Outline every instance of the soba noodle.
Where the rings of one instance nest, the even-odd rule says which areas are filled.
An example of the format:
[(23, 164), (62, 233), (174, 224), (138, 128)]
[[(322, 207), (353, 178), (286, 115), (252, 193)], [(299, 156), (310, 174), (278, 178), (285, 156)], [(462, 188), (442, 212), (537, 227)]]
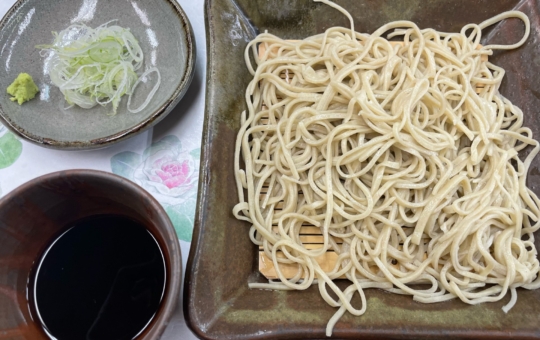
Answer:
[[(458, 33), (445, 33), (430, 29), (420, 29), (410, 21), (396, 21), (383, 26), (370, 35), (355, 32), (351, 15), (336, 4), (321, 0), (349, 16), (351, 28), (334, 27), (321, 34), (298, 41), (283, 40), (268, 33), (261, 34), (249, 44), (245, 54), (246, 64), (253, 77), (246, 91), (247, 112), (242, 112), (242, 124), (236, 141), (235, 170), (239, 200), (233, 211), (236, 218), (251, 223), (250, 237), (273, 262), (280, 280), (263, 284), (249, 284), (253, 288), (290, 289), (303, 290), (316, 283), (324, 300), (338, 310), (328, 323), (327, 336), (344, 312), (361, 316), (367, 309), (364, 289), (377, 288), (399, 294), (412, 295), (415, 302), (432, 303), (458, 298), (468, 304), (498, 301), (511, 292), (510, 302), (502, 308), (506, 313), (516, 302), (516, 288), (536, 289), (540, 286), (539, 267), (533, 234), (539, 227), (539, 199), (526, 185), (527, 170), (540, 147), (529, 128), (522, 126), (524, 113), (498, 92), (505, 70), (487, 61), (493, 50), (518, 48), (527, 40), (530, 26), (527, 16), (517, 11), (503, 13), (479, 24), (468, 24)], [(509, 17), (521, 18), (526, 28), (524, 38), (514, 45), (480, 45), (482, 29)], [(308, 249), (299, 239), (300, 226), (308, 224), (319, 227), (324, 241), (320, 249)], [(325, 274), (315, 259), (331, 248), (339, 255), (335, 268)], [(298, 264), (297, 276), (288, 280), (279, 269), (279, 264)], [(342, 291), (332, 280), (345, 276), (351, 283)], [(402, 37), (403, 44), (392, 44), (382, 35), (393, 30), (387, 38)], [(362, 300), (359, 309), (350, 303), (357, 292)], [(523, 161), (517, 153), (528, 146), (533, 146)], [(259, 59), (257, 48), (263, 45), (264, 55)], [(330, 296), (329, 289), (335, 293), (337, 301)], [(421, 289), (412, 284), (428, 284)]]

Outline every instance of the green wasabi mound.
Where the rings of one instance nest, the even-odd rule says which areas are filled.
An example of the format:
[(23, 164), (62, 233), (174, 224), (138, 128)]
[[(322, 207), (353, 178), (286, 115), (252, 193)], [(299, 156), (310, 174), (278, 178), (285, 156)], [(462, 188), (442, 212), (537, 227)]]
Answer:
[(39, 91), (38, 87), (37, 87), (32, 78), (29, 74), (25, 73), (20, 73), (16, 79), (13, 82), (7, 89), (7, 93), (14, 97), (9, 98), (12, 101), (17, 101), (20, 106), (25, 102), (30, 100), (34, 98)]

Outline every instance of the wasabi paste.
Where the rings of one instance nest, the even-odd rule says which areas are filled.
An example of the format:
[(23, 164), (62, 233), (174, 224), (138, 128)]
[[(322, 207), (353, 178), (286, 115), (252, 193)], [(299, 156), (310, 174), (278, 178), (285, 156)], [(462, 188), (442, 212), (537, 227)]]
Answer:
[(25, 73), (20, 73), (14, 81), (7, 89), (8, 94), (14, 97), (9, 98), (12, 101), (17, 101), (19, 105), (34, 98), (39, 91), (38, 87), (37, 87), (32, 78), (29, 74)]

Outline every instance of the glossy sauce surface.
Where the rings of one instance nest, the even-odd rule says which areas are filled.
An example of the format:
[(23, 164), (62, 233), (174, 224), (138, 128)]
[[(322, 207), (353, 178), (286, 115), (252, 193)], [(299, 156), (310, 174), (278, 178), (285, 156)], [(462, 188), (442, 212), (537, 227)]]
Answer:
[(37, 313), (45, 331), (52, 337), (60, 340), (67, 339), (105, 340), (112, 339), (133, 339), (148, 325), (157, 311), (163, 295), (166, 278), (164, 259), (158, 244), (150, 232), (142, 225), (123, 216), (111, 215), (99, 215), (75, 222), (69, 229), (52, 243), (38, 264), (34, 288), (34, 299)]

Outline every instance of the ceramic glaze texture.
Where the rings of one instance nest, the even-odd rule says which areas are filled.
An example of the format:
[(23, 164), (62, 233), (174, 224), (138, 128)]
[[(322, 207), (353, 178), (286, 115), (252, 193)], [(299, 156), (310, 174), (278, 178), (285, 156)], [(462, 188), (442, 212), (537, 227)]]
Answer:
[[(208, 57), (205, 133), (202, 146), (199, 200), (191, 251), (187, 270), (184, 305), (188, 325), (200, 337), (206, 339), (290, 339), (325, 338), (325, 326), (336, 311), (321, 298), (317, 287), (291, 292), (248, 289), (248, 282), (266, 282), (258, 272), (257, 247), (251, 243), (248, 233), (250, 224), (233, 218), (232, 211), (237, 199), (233, 160), (236, 136), (240, 127), (241, 112), (245, 109), (245, 88), (252, 78), (244, 64), (244, 50), (248, 42), (264, 30), (286, 39), (300, 39), (319, 33), (332, 26), (348, 26), (347, 17), (325, 5), (308, 0), (206, 0), (206, 13)], [(540, 290), (533, 291), (519, 290), (517, 305), (506, 315), (500, 308), (509, 301), (509, 296), (498, 302), (471, 306), (457, 300), (434, 304), (416, 303), (412, 298), (371, 289), (366, 291), (368, 311), (359, 318), (346, 313), (334, 327), (333, 337), (352, 339), (419, 339), (449, 336), (453, 338), (516, 339), (540, 338)], [(478, 23), (497, 14), (514, 8), (523, 11), (531, 20), (531, 35), (524, 46), (516, 50), (496, 52), (489, 60), (507, 70), (500, 92), (524, 111), (525, 125), (531, 127), (535, 138), (540, 138), (540, 119), (538, 113), (540, 80), (539, 37), (540, 3), (535, 0), (490, 0), (385, 1), (335, 0), (353, 15), (356, 31), (370, 33), (385, 23), (399, 19), (415, 21), (421, 28), (431, 27), (443, 31), (458, 31), (467, 23)], [(523, 24), (517, 20), (507, 20), (485, 31), (482, 43), (512, 44), (523, 36)], [(531, 167), (527, 185), (540, 194), (540, 157), (537, 157)], [(353, 304), (360, 307), (360, 299), (355, 295)], [(540, 249), (540, 234), (537, 233), (536, 246)], [(343, 289), (347, 282), (336, 283)]]
[[(0, 121), (14, 132), (31, 141), (49, 147), (68, 149), (84, 149), (101, 147), (141, 132), (159, 122), (178, 102), (184, 94), (192, 79), (195, 56), (193, 33), (188, 20), (181, 8), (174, 0), (143, 1), (127, 0), (106, 1), (92, 0), (19, 0), (0, 23)], [(139, 113), (131, 113), (126, 108), (128, 96), (124, 97), (115, 116), (108, 115), (112, 110), (110, 105), (104, 108), (97, 106), (91, 109), (73, 108), (65, 111), (66, 103), (61, 92), (50, 80), (47, 53), (43, 57), (36, 45), (53, 43), (52, 31), (60, 31), (73, 24), (84, 24), (91, 27), (96, 27), (115, 19), (112, 23), (130, 29), (139, 42), (144, 54), (144, 64), (140, 71), (156, 66), (161, 74), (161, 85), (148, 106)], [(10, 101), (5, 88), (22, 72), (30, 73), (40, 90), (36, 98), (20, 106)], [(132, 108), (141, 105), (157, 78), (154, 72), (136, 90), (131, 104)]]

